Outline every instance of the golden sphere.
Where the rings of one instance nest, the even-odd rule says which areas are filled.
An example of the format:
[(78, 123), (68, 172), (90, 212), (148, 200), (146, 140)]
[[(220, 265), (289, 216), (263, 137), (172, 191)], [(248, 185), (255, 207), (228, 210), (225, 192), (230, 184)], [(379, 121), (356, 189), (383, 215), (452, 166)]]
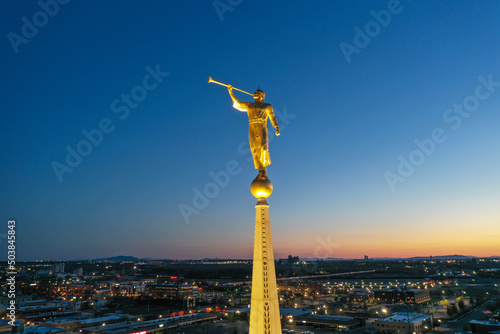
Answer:
[(255, 198), (266, 198), (270, 196), (273, 190), (273, 186), (271, 182), (267, 176), (263, 177), (261, 176), (257, 176), (252, 182), (250, 188), (251, 192)]

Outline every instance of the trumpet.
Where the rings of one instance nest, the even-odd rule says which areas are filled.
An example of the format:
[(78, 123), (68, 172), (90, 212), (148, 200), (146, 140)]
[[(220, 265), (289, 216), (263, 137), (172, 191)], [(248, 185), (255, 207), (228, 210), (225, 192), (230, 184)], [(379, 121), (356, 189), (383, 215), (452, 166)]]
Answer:
[[(230, 85), (221, 82), (219, 81), (213, 80), (209, 75), (208, 83), (214, 83), (227, 87)], [(237, 90), (246, 94), (253, 96), (253, 94), (237, 88), (235, 87), (232, 88), (235, 90)]]

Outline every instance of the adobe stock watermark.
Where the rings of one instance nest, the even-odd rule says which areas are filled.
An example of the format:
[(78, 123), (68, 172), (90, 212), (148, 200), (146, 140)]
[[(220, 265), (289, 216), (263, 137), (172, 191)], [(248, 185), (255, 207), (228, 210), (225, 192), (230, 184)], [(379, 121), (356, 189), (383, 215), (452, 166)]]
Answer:
[[(421, 140), (417, 138), (414, 141), (416, 148), (405, 156), (401, 155), (398, 156), (399, 164), (396, 172), (388, 171), (384, 172), (384, 177), (391, 191), (394, 192), (397, 184), (402, 183), (408, 178), (413, 175), (417, 167), (422, 165), (428, 157), (435, 153), (438, 145), (444, 143), (448, 138), (445, 129), (438, 127), (433, 129), (428, 137)], [(474, 93), (464, 98), (461, 104), (453, 104), (453, 107), (445, 110), (443, 114), (443, 121), (450, 126), (452, 130), (456, 130), (460, 128), (464, 120), (470, 117), (472, 112), (477, 111), (480, 106), (480, 102), (488, 99), (496, 90), (500, 86), (500, 82), (493, 81), (491, 73), (486, 79), (480, 75), (478, 78), (479, 84), (474, 88)]]
[[(105, 134), (110, 134), (116, 129), (116, 125), (111, 118), (105, 117), (100, 120), (95, 128), (90, 130), (84, 129), (80, 132), (84, 138), (72, 147), (68, 144), (65, 148), (67, 153), (64, 162), (52, 161), (51, 166), (59, 182), (63, 182), (63, 177), (65, 173), (70, 173), (82, 163), (84, 157), (89, 156), (93, 151), (97, 147), (103, 142)], [(129, 94), (122, 93), (119, 98), (113, 100), (110, 106), (111, 111), (122, 121), (128, 118), (131, 109), (136, 109), (140, 102), (144, 101), (147, 97), (149, 92), (157, 88), (169, 74), (168, 72), (162, 72), (158, 63), (154, 69), (149, 66), (145, 67), (146, 73), (142, 80), (142, 84), (136, 86), (131, 89)]]
[(5, 267), (7, 278), (7, 294), (9, 301), (7, 308), (6, 306), (7, 311), (6, 315), (9, 320), (8, 324), (14, 327), (16, 319), (16, 277), (17, 273), (16, 268), (16, 220), (8, 220), (7, 224), (8, 232), (7, 260), (8, 258), (6, 269)]
[(55, 17), (59, 13), (60, 5), (67, 5), (71, 0), (39, 0), (37, 3), (41, 10), (34, 13), (30, 19), (24, 16), (21, 19), (22, 24), (20, 30), (20, 35), (13, 32), (8, 32), (7, 37), (13, 49), (16, 54), (20, 51), (19, 46), (23, 44), (26, 45), (32, 39), (37, 36), (39, 29), (45, 27), (48, 23), (50, 19)]
[[(210, 200), (216, 198), (222, 190), (226, 188), (234, 177), (239, 175), (243, 169), (239, 162), (236, 160), (229, 160), (226, 164), (224, 169), (217, 172), (210, 171), (208, 174), (209, 181), (202, 187), (196, 187), (192, 188), (193, 196), (190, 204), (180, 203), (178, 206), (179, 211), (185, 223), (188, 224), (191, 222), (191, 216), (195, 215), (195, 216), (199, 215), (201, 211), (207, 208), (210, 203)], [(286, 105), (282, 111), (274, 110), (281, 132), (290, 124), (290, 120), (295, 119), (296, 115), (287, 113)], [(246, 157), (245, 160), (253, 165), (253, 159), (249, 145), (248, 140), (238, 144), (236, 149), (240, 156)], [(269, 136), (269, 142), (271, 143), (275, 136)]]
[(387, 4), (387, 9), (382, 9), (378, 11), (372, 10), (371, 9), (370, 14), (374, 19), (365, 24), (363, 29), (357, 26), (353, 27), (355, 33), (352, 44), (342, 41), (339, 46), (348, 64), (351, 63), (353, 54), (360, 54), (362, 50), (366, 48), (374, 38), (375, 38), (381, 33), (382, 29), (387, 27), (392, 20), (393, 16), (401, 13), (404, 8), (401, 4), (399, 0), (389, 0)]
[(221, 22), (225, 21), (224, 20), (224, 13), (230, 11), (228, 12), (232, 12), (235, 8), (235, 7), (240, 5), (243, 1), (244, 0), (214, 0), (212, 4)]

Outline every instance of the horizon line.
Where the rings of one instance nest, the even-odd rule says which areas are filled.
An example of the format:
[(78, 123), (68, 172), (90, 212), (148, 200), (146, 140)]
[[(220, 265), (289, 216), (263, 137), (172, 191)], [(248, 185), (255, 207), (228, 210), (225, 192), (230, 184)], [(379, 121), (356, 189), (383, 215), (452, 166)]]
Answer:
[[(118, 255), (116, 256), (112, 256), (90, 259), (73, 259), (69, 260), (53, 259), (20, 260), (18, 258), (17, 262), (63, 262), (96, 261), (114, 261), (109, 259), (122, 257), (127, 258), (135, 258), (129, 261), (198, 261), (229, 260), (248, 261), (252, 261), (252, 258), (221, 258), (217, 257), (193, 258), (152, 258), (144, 257), (140, 258), (128, 255)], [(422, 256), (400, 257), (385, 256), (371, 257), (366, 258), (369, 260), (397, 260), (420, 259), (429, 259), (450, 257), (475, 258), (480, 259), (489, 258), (500, 258), (500, 255), (481, 256), (454, 254), (452, 255), (436, 255)], [(357, 260), (365, 260), (365, 258), (320, 257), (307, 257), (301, 258), (299, 255), (299, 260), (336, 260), (340, 261)], [(282, 259), (287, 259), (286, 257), (275, 259), (275, 261)], [(127, 261), (126, 259), (121, 261)], [(1, 262), (7, 262), (5, 261), (0, 261)]]

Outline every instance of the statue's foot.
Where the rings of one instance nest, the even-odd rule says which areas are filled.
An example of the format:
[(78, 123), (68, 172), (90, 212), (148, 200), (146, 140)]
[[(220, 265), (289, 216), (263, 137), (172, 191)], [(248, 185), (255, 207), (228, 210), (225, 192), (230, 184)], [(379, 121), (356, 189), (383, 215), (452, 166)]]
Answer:
[(267, 178), (267, 172), (264, 168), (263, 170), (259, 170), (259, 172), (258, 177), (263, 178)]

